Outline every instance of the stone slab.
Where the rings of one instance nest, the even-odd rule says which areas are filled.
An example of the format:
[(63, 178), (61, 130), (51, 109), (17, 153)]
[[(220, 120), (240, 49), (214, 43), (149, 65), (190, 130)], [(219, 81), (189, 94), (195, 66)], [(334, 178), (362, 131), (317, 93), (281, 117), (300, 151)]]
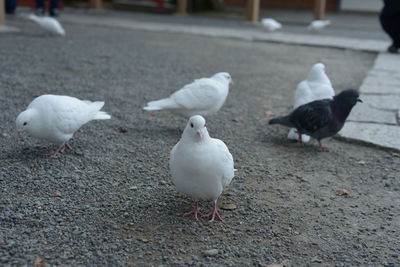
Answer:
[(382, 53), (380, 53), (377, 57), (374, 64), (374, 69), (396, 70), (399, 70), (400, 68), (400, 59), (398, 54)]
[(360, 92), (366, 94), (377, 94), (396, 95), (400, 95), (400, 86), (396, 86), (385, 84), (379, 84), (369, 83), (365, 83), (364, 85), (363, 83), (359, 89)]
[(0, 33), (6, 33), (15, 32), (19, 32), (20, 30), (18, 28), (10, 26), (4, 25), (0, 25)]
[(400, 126), (386, 125), (373, 123), (351, 122), (347, 122), (343, 128), (339, 133), (339, 136), (346, 138), (357, 140), (376, 145), (383, 147), (395, 149), (400, 151)]
[[(366, 104), (364, 100), (364, 103), (357, 104), (353, 109), (351, 112), (349, 118), (348, 116), (348, 121), (363, 122), (369, 122), (387, 124), (397, 125), (397, 112), (391, 111), (382, 110), (371, 107), (367, 102)], [(363, 99), (362, 95), (360, 98)]]
[(360, 99), (365, 103), (371, 107), (378, 109), (385, 110), (391, 110), (396, 111), (400, 109), (400, 95), (368, 95), (364, 94), (360, 96)]

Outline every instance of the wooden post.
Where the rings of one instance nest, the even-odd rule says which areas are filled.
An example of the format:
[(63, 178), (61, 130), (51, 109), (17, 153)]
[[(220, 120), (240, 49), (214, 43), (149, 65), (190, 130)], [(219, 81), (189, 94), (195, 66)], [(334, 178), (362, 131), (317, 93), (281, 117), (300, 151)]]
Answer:
[(258, 22), (259, 18), (260, 0), (247, 0), (246, 15), (246, 20), (249, 21), (254, 22)]
[(102, 9), (103, 7), (102, 0), (90, 0), (91, 7), (95, 9)]
[(187, 10), (188, 0), (177, 0), (177, 13), (181, 15), (185, 15), (187, 14)]
[(5, 23), (5, 0), (0, 0), (0, 25), (6, 24)]
[(317, 20), (324, 20), (325, 18), (326, 4), (326, 0), (315, 0), (314, 5), (314, 19)]

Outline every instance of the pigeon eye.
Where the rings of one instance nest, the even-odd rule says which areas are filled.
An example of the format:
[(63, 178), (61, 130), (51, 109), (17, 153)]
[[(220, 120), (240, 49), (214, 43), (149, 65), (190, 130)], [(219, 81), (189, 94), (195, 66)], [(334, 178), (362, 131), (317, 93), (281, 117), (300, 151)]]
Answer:
[(193, 123), (190, 124), (191, 128), (195, 127), (194, 126)]
[(25, 122), (24, 121), (23, 126), (26, 126), (27, 124), (27, 122)]

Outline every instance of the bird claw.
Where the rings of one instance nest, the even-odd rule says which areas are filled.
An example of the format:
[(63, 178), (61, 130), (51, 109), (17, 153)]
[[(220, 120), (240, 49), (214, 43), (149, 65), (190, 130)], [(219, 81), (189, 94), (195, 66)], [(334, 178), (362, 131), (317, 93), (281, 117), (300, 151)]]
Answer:
[(54, 151), (50, 151), (50, 152), (44, 154), (44, 155), (49, 156), (54, 156), (58, 154), (63, 152), (65, 149), (66, 148), (72, 149), (72, 147), (67, 143), (65, 143), (55, 149)]

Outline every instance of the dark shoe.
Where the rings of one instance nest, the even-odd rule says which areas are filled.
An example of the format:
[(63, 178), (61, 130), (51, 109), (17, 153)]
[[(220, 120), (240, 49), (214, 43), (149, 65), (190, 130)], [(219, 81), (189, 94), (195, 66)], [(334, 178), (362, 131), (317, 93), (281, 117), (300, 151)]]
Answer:
[(59, 15), (59, 10), (57, 9), (52, 9), (51, 11), (50, 9), (49, 15), (52, 17), (58, 17)]
[(398, 52), (398, 48), (396, 46), (392, 45), (388, 47), (387, 51), (390, 53), (397, 53)]

